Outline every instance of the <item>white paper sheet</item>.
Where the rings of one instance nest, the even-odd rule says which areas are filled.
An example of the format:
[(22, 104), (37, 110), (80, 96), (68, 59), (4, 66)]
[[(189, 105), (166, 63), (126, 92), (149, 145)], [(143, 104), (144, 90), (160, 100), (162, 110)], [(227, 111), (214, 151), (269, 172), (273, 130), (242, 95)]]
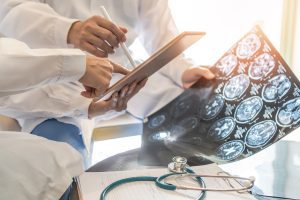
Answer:
[[(143, 199), (150, 200), (165, 200), (169, 199), (176, 200), (193, 200), (198, 196), (199, 192), (197, 191), (185, 191), (181, 190), (175, 191), (169, 191), (161, 189), (155, 186), (155, 183), (151, 182), (136, 182), (122, 185), (116, 188), (109, 193), (106, 200), (139, 200)], [(98, 200), (102, 191), (105, 187), (113, 182), (123, 178), (126, 178), (136, 176), (160, 176), (166, 173), (168, 173), (167, 169), (164, 168), (160, 169), (138, 170), (131, 171), (111, 172), (89, 172), (85, 173), (79, 177), (82, 193), (83, 200)], [(210, 200), (214, 200), (218, 199), (227, 200), (238, 199), (245, 200), (254, 199), (251, 195), (246, 193), (242, 194), (235, 192), (208, 192), (206, 198), (206, 199)], [(210, 165), (202, 166), (192, 168), (198, 173), (207, 174), (212, 174), (216, 175), (217, 173), (222, 171), (215, 163)], [(205, 179), (206, 186), (223, 187), (228, 187), (224, 181), (219, 179)], [(237, 187), (239, 185), (233, 184)]]

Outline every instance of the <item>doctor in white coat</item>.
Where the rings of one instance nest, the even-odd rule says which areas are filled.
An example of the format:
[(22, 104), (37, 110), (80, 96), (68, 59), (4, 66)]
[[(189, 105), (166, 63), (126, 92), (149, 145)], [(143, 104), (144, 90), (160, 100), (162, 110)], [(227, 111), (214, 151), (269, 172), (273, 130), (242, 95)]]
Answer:
[[(0, 7), (0, 30), (4, 35), (16, 38), (27, 43), (32, 47), (42, 47), (53, 48), (74, 46), (97, 56), (108, 56), (113, 60), (124, 65), (127, 61), (125, 55), (117, 49), (119, 41), (125, 41), (130, 47), (137, 39), (150, 55), (176, 36), (178, 32), (174, 23), (169, 9), (167, 0), (70, 0), (66, 1), (56, 0), (2, 0)], [(49, 126), (54, 127), (58, 124), (63, 126), (74, 125), (79, 129), (74, 133), (78, 135), (83, 134), (84, 142), (87, 149), (89, 148), (93, 126), (93, 121), (88, 119), (104, 113), (99, 111), (97, 104), (79, 95), (78, 91), (83, 89), (75, 82), (48, 86), (42, 89), (17, 95), (8, 101), (9, 108), (1, 113), (17, 119), (21, 125), (23, 130), (29, 132), (40, 132)], [(206, 68), (194, 66), (194, 64), (180, 55), (178, 58), (171, 62), (156, 74), (150, 77), (145, 87), (134, 97), (128, 102), (127, 111), (136, 116), (142, 118), (159, 109), (177, 96), (186, 88), (202, 77), (211, 79), (215, 76)], [(119, 27), (109, 22), (102, 17), (100, 6), (105, 6), (114, 21)], [(32, 105), (32, 96), (43, 100), (38, 104)], [(102, 117), (107, 119), (116, 114), (110, 112)]]
[[(22, 200), (58, 200), (64, 193), (71, 183), (73, 177), (80, 175), (83, 171), (83, 165), (81, 155), (67, 144), (56, 142), (22, 132), (10, 132), (0, 131), (0, 199), (7, 200), (11, 199)], [(110, 80), (113, 66), (107, 59), (89, 58), (79, 50), (75, 49), (44, 49), (34, 50), (29, 48), (23, 43), (13, 39), (0, 38), (0, 108), (6, 106), (7, 102), (11, 95), (39, 88), (48, 85), (73, 81), (79, 81), (83, 84), (91, 89), (100, 90), (105, 90)]]

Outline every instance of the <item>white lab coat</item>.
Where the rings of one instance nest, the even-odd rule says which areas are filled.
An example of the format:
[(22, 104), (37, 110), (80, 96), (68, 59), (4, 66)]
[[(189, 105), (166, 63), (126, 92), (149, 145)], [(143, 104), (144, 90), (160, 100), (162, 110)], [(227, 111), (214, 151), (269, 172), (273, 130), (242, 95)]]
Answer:
[[(80, 175), (83, 171), (83, 165), (81, 156), (77, 151), (67, 144), (48, 140), (44, 138), (21, 132), (10, 132), (0, 131), (0, 199), (35, 200), (58, 200), (71, 183), (73, 177)], [(11, 39), (0, 38), (0, 108), (7, 106), (7, 101), (8, 95), (19, 93), (49, 84), (60, 83), (78, 80), (85, 73), (85, 55), (79, 50), (64, 50), (54, 49), (48, 50), (44, 49), (36, 50), (29, 49), (24, 43)]]
[[(150, 55), (177, 35), (177, 30), (174, 23), (169, 9), (167, 0), (72, 0), (65, 1), (57, 0), (43, 0), (38, 1), (22, 0), (1, 0), (0, 11), (0, 30), (4, 35), (16, 38), (27, 43), (32, 47), (45, 47), (49, 48), (56, 47), (68, 47), (66, 40), (68, 31), (73, 22), (86, 19), (93, 15), (101, 15), (100, 6), (104, 5), (110, 14), (112, 19), (118, 24), (128, 28), (127, 43), (130, 46), (137, 38)], [(85, 143), (88, 147), (91, 136), (93, 125), (93, 121), (87, 119), (87, 113), (88, 107), (91, 101), (80, 96), (77, 91), (83, 90), (78, 84), (73, 83), (48, 86), (42, 89), (14, 96), (9, 100), (10, 107), (2, 113), (15, 118), (22, 124), (23, 130), (30, 131), (38, 124), (48, 118), (54, 117), (61, 121), (74, 124), (82, 128)], [(142, 118), (157, 110), (173, 99), (183, 91), (181, 84), (181, 73), (193, 64), (180, 56), (150, 78), (144, 88), (133, 98), (128, 102), (128, 111), (137, 117)], [(111, 59), (122, 64), (129, 63), (120, 49), (116, 54), (110, 57)], [(32, 102), (33, 95), (39, 103)]]

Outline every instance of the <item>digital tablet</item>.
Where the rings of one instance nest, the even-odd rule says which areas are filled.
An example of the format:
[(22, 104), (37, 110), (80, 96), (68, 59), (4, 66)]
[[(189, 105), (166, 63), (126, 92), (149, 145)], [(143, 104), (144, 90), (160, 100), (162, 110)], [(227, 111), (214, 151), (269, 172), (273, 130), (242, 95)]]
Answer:
[(122, 78), (110, 87), (99, 99), (108, 99), (113, 93), (118, 91), (127, 85), (135, 81), (140, 81), (150, 76), (168, 63), (201, 38), (205, 35), (205, 32), (183, 32), (155, 53), (149, 58), (138, 66), (128, 74)]

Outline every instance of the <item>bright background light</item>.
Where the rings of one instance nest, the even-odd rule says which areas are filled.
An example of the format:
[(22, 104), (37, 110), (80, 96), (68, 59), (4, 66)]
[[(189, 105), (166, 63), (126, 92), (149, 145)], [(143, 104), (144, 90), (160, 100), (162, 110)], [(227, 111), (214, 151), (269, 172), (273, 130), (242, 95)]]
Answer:
[(277, 49), (279, 50), (280, 46), (282, 15), (282, 10), (283, 0), (170, 0), (169, 3), (177, 26), (180, 31), (194, 30), (199, 31), (203, 31), (207, 33), (207, 35), (187, 52), (188, 56), (193, 58), (198, 63), (211, 65), (215, 63), (223, 54), (226, 51), (255, 25), (259, 24)]

